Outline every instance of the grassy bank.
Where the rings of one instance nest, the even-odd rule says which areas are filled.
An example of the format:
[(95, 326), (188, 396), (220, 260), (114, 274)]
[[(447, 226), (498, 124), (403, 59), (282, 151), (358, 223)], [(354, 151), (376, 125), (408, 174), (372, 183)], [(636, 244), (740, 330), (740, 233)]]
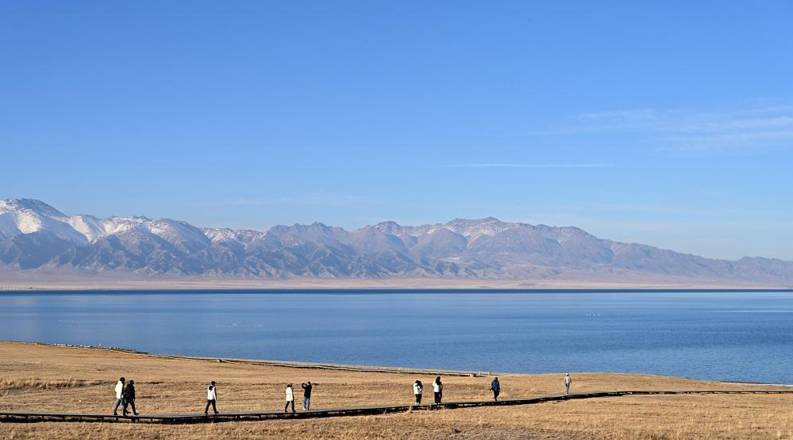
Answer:
[[(539, 438), (673, 439), (694, 438), (793, 438), (793, 396), (739, 395), (641, 396), (546, 404), (527, 407), (478, 408), (352, 418), (234, 423), (198, 426), (121, 425), (39, 423), (0, 425), (0, 438), (181, 438), (260, 438), (269, 436), (311, 438)], [(316, 384), (313, 399), (315, 408), (400, 404), (412, 401), (410, 385), (416, 377), (429, 386), (432, 375), (349, 371), (168, 358), (96, 349), (58, 347), (16, 343), (0, 343), (0, 411), (110, 412), (113, 401), (113, 384), (120, 375), (136, 380), (138, 411), (145, 413), (178, 413), (203, 411), (206, 382), (218, 381), (220, 411), (269, 411), (283, 409), (283, 389), (286, 383), (298, 384), (310, 380)], [(749, 389), (753, 386), (694, 381), (669, 377), (599, 373), (576, 373), (574, 388), (580, 391), (635, 389)], [(502, 375), (503, 398), (559, 393), (562, 388), (560, 374), (548, 375)], [(445, 400), (480, 400), (488, 398), (489, 377), (445, 377)]]

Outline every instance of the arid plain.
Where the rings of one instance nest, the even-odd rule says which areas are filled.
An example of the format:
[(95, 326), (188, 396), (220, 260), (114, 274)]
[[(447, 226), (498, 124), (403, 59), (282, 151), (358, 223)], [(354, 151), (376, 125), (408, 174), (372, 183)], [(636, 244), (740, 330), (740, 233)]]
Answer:
[[(186, 425), (75, 423), (12, 423), (0, 425), (0, 439), (46, 439), (178, 438), (311, 438), (346, 439), (404, 438), (545, 439), (743, 439), (748, 438), (793, 439), (793, 395), (683, 395), (679, 396), (635, 396), (574, 401), (523, 406), (439, 410), (377, 416)], [(275, 411), (283, 409), (283, 389), (286, 383), (315, 382), (313, 405), (316, 409), (371, 405), (406, 404), (412, 400), (410, 385), (417, 378), (429, 385), (433, 377), (426, 375), (269, 366), (240, 362), (223, 362), (162, 357), (99, 349), (64, 347), (5, 342), (0, 344), (0, 411), (46, 411), (110, 413), (113, 401), (113, 386), (119, 375), (135, 380), (138, 393), (137, 406), (140, 413), (199, 413), (205, 402), (205, 383), (217, 380), (219, 411)], [(576, 391), (676, 389), (759, 389), (758, 385), (739, 385), (656, 376), (603, 373), (574, 373)], [(559, 374), (525, 375), (501, 375), (504, 399), (559, 393), (562, 387)], [(489, 377), (446, 376), (444, 399), (448, 401), (489, 399)]]

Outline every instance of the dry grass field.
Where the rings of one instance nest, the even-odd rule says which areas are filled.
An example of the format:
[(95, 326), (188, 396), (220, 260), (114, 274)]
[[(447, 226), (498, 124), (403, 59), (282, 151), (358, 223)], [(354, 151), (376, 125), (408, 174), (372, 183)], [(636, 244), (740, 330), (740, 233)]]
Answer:
[[(793, 395), (695, 395), (687, 396), (642, 396), (596, 399), (511, 407), (487, 407), (375, 416), (171, 426), (142, 424), (63, 423), (0, 424), (1, 439), (104, 439), (127, 438), (143, 439), (266, 438), (371, 439), (436, 439), (447, 438), (498, 439), (749, 439), (793, 439)], [(319, 408), (410, 403), (412, 399), (410, 384), (418, 377), (428, 386), (433, 377), (394, 373), (380, 373), (266, 366), (243, 363), (174, 359), (96, 349), (71, 348), (17, 343), (0, 343), (0, 411), (48, 411), (108, 413), (112, 410), (114, 382), (122, 375), (137, 382), (137, 407), (140, 413), (179, 413), (203, 411), (206, 383), (212, 379), (218, 382), (218, 408), (221, 412), (282, 410), (285, 383), (315, 382), (313, 406)], [(745, 389), (753, 386), (694, 381), (667, 377), (600, 373), (574, 373), (576, 391), (634, 389)], [(560, 375), (501, 375), (504, 398), (559, 393), (562, 388)], [(488, 399), (489, 377), (444, 377), (446, 401)]]

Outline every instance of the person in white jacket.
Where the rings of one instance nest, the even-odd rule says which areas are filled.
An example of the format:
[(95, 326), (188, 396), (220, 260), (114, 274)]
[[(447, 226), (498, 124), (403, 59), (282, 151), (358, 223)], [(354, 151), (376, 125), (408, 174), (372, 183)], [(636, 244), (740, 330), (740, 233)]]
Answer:
[(286, 403), (284, 409), (284, 413), (288, 412), (288, 408), (291, 403), (291, 409), (293, 413), (295, 413), (294, 398), (294, 393), (293, 388), (291, 383), (287, 385), (285, 392)]
[(440, 376), (438, 376), (433, 383), (434, 401), (435, 404), (441, 404), (442, 402), (443, 384), (442, 384)]
[(117, 383), (115, 387), (115, 400), (113, 408), (113, 414), (117, 416), (117, 411), (118, 407), (124, 405), (124, 399), (123, 395), (125, 383), (125, 378), (121, 377)]
[(415, 399), (415, 403), (416, 405), (420, 405), (422, 400), (423, 390), (423, 385), (421, 381), (420, 380), (416, 380), (413, 385), (413, 391)]
[(564, 379), (565, 393), (569, 395), (571, 390), (572, 380), (572, 379), (569, 374), (570, 373), (565, 373)]
[(205, 415), (208, 415), (208, 411), (211, 404), (215, 416), (219, 413), (216, 408), (217, 394), (216, 385), (214, 381), (211, 381), (210, 385), (207, 388), (207, 402), (205, 408)]

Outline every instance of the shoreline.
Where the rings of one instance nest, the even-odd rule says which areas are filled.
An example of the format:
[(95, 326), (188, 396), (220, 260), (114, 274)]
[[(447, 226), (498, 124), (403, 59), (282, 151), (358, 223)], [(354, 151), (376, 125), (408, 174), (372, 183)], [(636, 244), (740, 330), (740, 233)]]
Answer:
[[(458, 377), (483, 378), (499, 376), (522, 375), (559, 375), (563, 372), (515, 372), (462, 370), (435, 368), (407, 367), (374, 365), (346, 364), (327, 362), (296, 361), (264, 359), (236, 358), (155, 353), (129, 348), (96, 345), (0, 340), (0, 344), (7, 343), (46, 347), (93, 350), (100, 352), (115, 353), (140, 356), (153, 359), (170, 360), (183, 360), (270, 367), (281, 367), (293, 369), (319, 370), (362, 373), (408, 374), (415, 375), (436, 375)], [(709, 379), (643, 372), (597, 371), (579, 371), (575, 374), (598, 374), (633, 375), (715, 383), (724, 385), (751, 386), (793, 387), (793, 384), (744, 381), (725, 379)]]
[(117, 293), (152, 294), (164, 293), (221, 294), (227, 293), (242, 294), (313, 294), (318, 293), (341, 294), (414, 294), (422, 293), (435, 294), (447, 293), (451, 294), (482, 293), (526, 294), (557, 293), (650, 293), (723, 293), (780, 293), (793, 292), (793, 288), (785, 287), (756, 288), (752, 287), (727, 287), (723, 288), (709, 287), (693, 287), (689, 288), (671, 287), (586, 287), (564, 288), (540, 287), (536, 288), (484, 287), (332, 287), (268, 287), (262, 288), (240, 287), (217, 288), (213, 287), (149, 287), (129, 288), (88, 287), (71, 289), (47, 288), (13, 289), (0, 289), (0, 294), (94, 294)]
[(479, 279), (436, 278), (385, 278), (381, 279), (331, 278), (325, 279), (315, 278), (254, 279), (174, 277), (162, 276), (116, 277), (105, 274), (86, 274), (82, 276), (71, 276), (52, 273), (34, 273), (24, 274), (0, 271), (0, 292), (45, 291), (51, 292), (72, 291), (144, 291), (157, 290), (180, 291), (263, 291), (308, 290), (324, 291), (341, 290), (373, 290), (384, 291), (407, 290), (495, 290), (514, 291), (650, 290), (793, 290), (793, 285), (789, 284), (744, 281), (653, 277), (591, 278), (585, 277), (553, 278)]
[[(482, 377), (493, 376), (495, 372), (423, 368), (400, 367), (367, 365), (345, 364), (321, 362), (297, 361), (218, 357), (210, 356), (194, 356), (186, 355), (153, 353), (134, 349), (119, 347), (109, 347), (94, 345), (47, 343), (43, 342), (33, 342), (0, 340), (0, 343), (28, 344), (39, 346), (84, 349), (136, 355), (159, 359), (204, 361), (222, 363), (302, 369), (311, 369), (370, 373), (409, 374), (421, 374), (442, 375), (464, 377)], [(500, 373), (496, 374), (522, 374), (520, 373)]]

